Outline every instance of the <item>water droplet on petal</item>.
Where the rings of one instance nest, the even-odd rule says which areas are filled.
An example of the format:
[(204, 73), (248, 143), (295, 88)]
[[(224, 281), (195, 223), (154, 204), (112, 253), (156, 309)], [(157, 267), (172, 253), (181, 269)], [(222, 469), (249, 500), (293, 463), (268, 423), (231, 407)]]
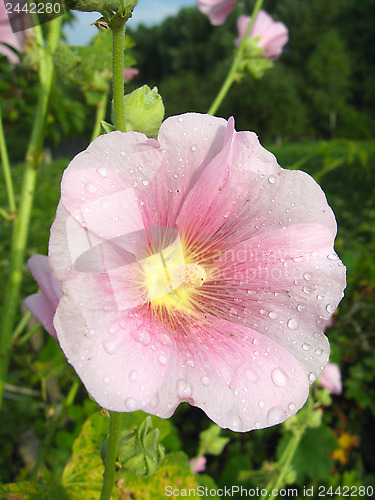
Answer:
[(306, 273), (303, 275), (305, 280), (311, 280), (312, 278), (312, 274), (310, 273)]
[(288, 407), (290, 411), (294, 411), (296, 407), (295, 403), (292, 402), (288, 404)]
[(125, 151), (120, 151), (120, 153), (123, 157), (125, 155)]
[(104, 377), (103, 380), (103, 381), (107, 386), (110, 382), (110, 379), (108, 377)]
[(317, 301), (318, 299), (319, 301), (323, 300), (324, 297), (322, 297), (324, 296), (319, 294), (317, 297)]
[(183, 122), (183, 118), (180, 116), (179, 118), (178, 116), (178, 120), (181, 124)]
[(112, 341), (107, 340), (103, 342), (103, 347), (106, 352), (111, 355), (115, 353), (116, 349), (116, 343)]
[(322, 353), (323, 352), (321, 348), (320, 350), (319, 348), (315, 350), (315, 354), (318, 356), (320, 356)]
[(207, 376), (203, 376), (201, 379), (201, 383), (205, 386), (208, 386), (210, 382), (208, 377)]
[(150, 183), (146, 180), (142, 180), (144, 181), (142, 182), (144, 186), (146, 186)]
[(128, 410), (133, 411), (137, 408), (137, 403), (135, 399), (131, 397), (129, 397), (125, 399), (125, 405)]
[(258, 338), (256, 338), (253, 340), (253, 344), (256, 345), (260, 345), (261, 342), (260, 341)]
[(276, 319), (278, 316), (276, 312), (270, 311), (272, 312), (269, 312), (268, 316), (272, 319)]
[(176, 389), (177, 393), (180, 398), (186, 398), (192, 395), (192, 388), (189, 382), (185, 380), (181, 379), (177, 381)]
[(145, 346), (149, 344), (150, 342), (150, 337), (149, 333), (145, 330), (138, 330), (133, 333), (135, 340)]
[(96, 332), (94, 329), (90, 329), (89, 332), (90, 335), (93, 336), (97, 333)]
[(129, 374), (129, 377), (130, 381), (135, 382), (138, 380), (138, 374), (136, 370), (131, 370)]
[(281, 369), (280, 368), (276, 368), (272, 370), (271, 375), (272, 380), (275, 385), (279, 387), (285, 387), (288, 383), (288, 377), (285, 372)]
[(310, 350), (310, 345), (308, 343), (304, 343), (303, 345), (302, 343), (302, 348), (306, 351)]
[(188, 366), (193, 368), (195, 365), (194, 361), (190, 359), (187, 361), (187, 364)]
[(264, 407), (265, 404), (263, 400), (259, 400), (258, 402), (258, 406), (261, 408), (265, 408)]
[(303, 262), (304, 259), (303, 256), (299, 256), (294, 258), (293, 257), (293, 261), (298, 263)]
[(103, 167), (99, 167), (97, 170), (98, 175), (99, 175), (104, 178), (107, 177), (108, 173), (108, 172), (107, 168)]
[(330, 254), (326, 257), (330, 260), (334, 261), (339, 260), (338, 256), (335, 254)]
[(90, 182), (88, 182), (85, 184), (85, 188), (88, 192), (93, 194), (94, 193), (97, 191), (97, 186), (94, 184)]
[(275, 176), (273, 176), (273, 175), (269, 177), (268, 180), (271, 184), (274, 184), (276, 181), (277, 180)]
[(159, 363), (163, 366), (167, 365), (168, 360), (165, 356), (161, 355), (159, 355), (158, 358)]
[(277, 406), (275, 406), (268, 411), (267, 416), (267, 420), (268, 424), (273, 425), (277, 424), (284, 420), (284, 414), (281, 408)]
[(259, 378), (257, 373), (252, 369), (249, 369), (249, 368), (245, 370), (245, 374), (246, 378), (252, 382), (252, 383), (256, 383), (257, 382)]
[(312, 383), (313, 382), (317, 379), (317, 377), (316, 373), (312, 372), (309, 375), (309, 379)]
[(288, 328), (289, 328), (293, 330), (297, 329), (299, 325), (299, 321), (295, 318), (293, 318), (289, 320), (287, 324)]
[(335, 312), (335, 308), (336, 309), (334, 305), (328, 304), (326, 307), (327, 312), (331, 314)]
[(196, 145), (193, 145), (191, 148), (192, 151), (195, 152), (197, 148)]

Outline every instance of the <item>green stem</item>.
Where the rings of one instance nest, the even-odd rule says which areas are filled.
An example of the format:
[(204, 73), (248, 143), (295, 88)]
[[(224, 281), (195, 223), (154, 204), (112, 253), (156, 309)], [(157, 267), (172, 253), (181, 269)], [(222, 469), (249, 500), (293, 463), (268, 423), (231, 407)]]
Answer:
[(35, 479), (40, 466), (44, 461), (51, 444), (61, 420), (64, 415), (66, 411), (73, 403), (77, 393), (81, 385), (79, 380), (75, 380), (71, 387), (70, 391), (66, 397), (63, 402), (56, 411), (52, 421), (48, 429), (41, 449), (33, 469), (31, 473), (31, 479)]
[(239, 65), (242, 60), (248, 36), (254, 24), (257, 15), (263, 4), (263, 0), (257, 0), (255, 4), (251, 15), (251, 19), (244, 36), (241, 41), (235, 57), (231, 67), (223, 84), (211, 106), (208, 111), (208, 114), (214, 115), (217, 111), (224, 99), (236, 78), (238, 74), (238, 69)]
[(25, 168), (19, 208), (13, 227), (12, 244), (9, 280), (4, 294), (3, 315), (1, 327), (0, 348), (0, 410), (2, 405), (4, 385), (7, 375), (11, 350), (12, 334), (19, 300), (19, 296), (22, 279), (25, 250), (26, 246), (37, 175), (37, 169), (40, 159), (45, 133), (45, 128), (50, 98), (54, 82), (54, 70), (52, 56), (57, 47), (60, 36), (63, 15), (49, 22), (49, 30), (46, 49), (43, 48), (43, 41), (41, 27), (36, 25), (34, 29), (35, 37), (39, 50), (39, 75), (40, 83), (38, 103), (29, 144), (26, 155)]
[(122, 417), (122, 413), (110, 412), (110, 425), (108, 443), (105, 459), (105, 467), (102, 490), (100, 500), (110, 500), (115, 478), (115, 468), (118, 454)]
[(31, 311), (27, 311), (23, 316), (14, 331), (12, 337), (12, 342), (14, 343), (26, 327), (28, 323), (32, 316), (30, 312)]
[(124, 18), (116, 17), (114, 21), (111, 24), (113, 43), (113, 105), (114, 125), (116, 129), (122, 132), (125, 132), (125, 111), (124, 88), (124, 61), (125, 39), (125, 33), (126, 19)]
[(275, 497), (272, 492), (278, 490), (284, 486), (284, 480), (299, 444), (302, 437), (304, 433), (304, 429), (301, 429), (293, 434), (283, 454), (280, 459), (279, 464), (281, 465), (281, 469), (279, 474), (276, 480), (271, 480), (267, 485), (265, 489), (268, 492), (260, 498), (263, 500)]
[(14, 192), (13, 184), (10, 165), (7, 150), (4, 132), (2, 120), (2, 116), (1, 107), (0, 108), (0, 153), (2, 161), (5, 181), (6, 189), (8, 197), (9, 209), (11, 213), (15, 214), (16, 210), (16, 206)]
[(101, 98), (96, 107), (96, 113), (95, 122), (91, 138), (91, 142), (100, 135), (101, 131), (101, 121), (105, 119), (107, 105), (108, 99), (108, 93), (104, 92)]

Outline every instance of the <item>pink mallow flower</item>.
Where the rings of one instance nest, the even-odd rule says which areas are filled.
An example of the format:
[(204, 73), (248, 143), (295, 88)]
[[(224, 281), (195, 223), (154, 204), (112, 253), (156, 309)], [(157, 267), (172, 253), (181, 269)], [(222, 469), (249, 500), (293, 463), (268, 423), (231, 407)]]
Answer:
[(93, 398), (106, 409), (121, 412), (138, 410), (168, 418), (182, 401), (203, 409), (220, 427), (243, 431), (274, 425), (293, 415), (306, 401), (311, 383), (315, 381), (328, 360), (329, 344), (323, 332), (328, 321), (342, 297), (345, 284), (345, 268), (333, 250), (336, 227), (335, 218), (319, 185), (305, 172), (283, 170), (272, 155), (260, 145), (254, 132), (235, 132), (233, 118), (226, 120), (208, 115), (191, 113), (168, 118), (161, 126), (157, 141), (137, 132), (113, 132), (99, 137), (71, 161), (63, 176), (60, 202), (51, 232), (49, 251), (50, 264), (56, 278), (63, 284), (64, 294), (58, 306), (54, 322), (61, 347)]
[(228, 15), (233, 11), (237, 4), (239, 0), (197, 0), (197, 6), (200, 11), (208, 17), (212, 25), (220, 25), (224, 23)]
[(330, 393), (338, 395), (342, 393), (342, 386), (341, 373), (338, 365), (334, 363), (328, 363), (322, 372), (319, 378), (319, 384), (323, 387), (329, 390)]
[(8, 46), (14, 47), (18, 52), (24, 52), (24, 34), (22, 31), (20, 32), (13, 33), (9, 20), (5, 7), (5, 2), (0, 2), (0, 53), (5, 55), (12, 64), (16, 64), (19, 62), (19, 58), (15, 52), (10, 48)]
[[(259, 37), (258, 46), (264, 50), (264, 57), (274, 60), (278, 58), (281, 55), (283, 46), (288, 42), (288, 28), (281, 22), (275, 22), (269, 14), (262, 10), (260, 10), (256, 18), (253, 26), (249, 34), (249, 39)], [(239, 35), (235, 42), (237, 46), (245, 35), (248, 25), (251, 20), (250, 16), (240, 15), (237, 20), (238, 33)]]
[(52, 274), (48, 261), (48, 257), (42, 255), (36, 254), (29, 259), (28, 266), (34, 278), (37, 282), (40, 288), (40, 293), (28, 296), (24, 301), (24, 305), (41, 324), (51, 336), (57, 339), (56, 331), (53, 325), (53, 319), (58, 305), (63, 293), (61, 284)]
[(206, 465), (207, 459), (203, 456), (192, 458), (189, 462), (190, 467), (192, 472), (195, 474), (202, 472), (206, 469)]

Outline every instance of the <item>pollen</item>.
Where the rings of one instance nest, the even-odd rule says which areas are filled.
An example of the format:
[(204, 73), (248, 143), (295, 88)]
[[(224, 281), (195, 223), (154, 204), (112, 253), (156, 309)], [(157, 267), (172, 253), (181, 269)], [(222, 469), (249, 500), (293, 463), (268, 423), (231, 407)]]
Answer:
[(207, 275), (205, 269), (197, 263), (192, 264), (185, 264), (185, 277), (181, 285), (180, 284), (180, 289), (189, 289), (198, 288), (202, 286), (207, 279)]

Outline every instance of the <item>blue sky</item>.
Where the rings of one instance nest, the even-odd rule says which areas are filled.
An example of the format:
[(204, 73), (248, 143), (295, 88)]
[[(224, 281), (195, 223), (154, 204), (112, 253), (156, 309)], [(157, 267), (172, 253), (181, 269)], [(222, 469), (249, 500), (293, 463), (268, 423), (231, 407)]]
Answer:
[[(128, 22), (128, 26), (133, 28), (142, 23), (148, 26), (159, 23), (165, 18), (178, 12), (183, 7), (196, 5), (196, 0), (139, 0), (132, 17)], [(88, 13), (74, 12), (77, 19), (73, 25), (65, 28), (64, 31), (68, 39), (68, 43), (72, 45), (86, 45), (97, 32), (97, 27), (90, 25), (100, 18), (100, 13)]]

